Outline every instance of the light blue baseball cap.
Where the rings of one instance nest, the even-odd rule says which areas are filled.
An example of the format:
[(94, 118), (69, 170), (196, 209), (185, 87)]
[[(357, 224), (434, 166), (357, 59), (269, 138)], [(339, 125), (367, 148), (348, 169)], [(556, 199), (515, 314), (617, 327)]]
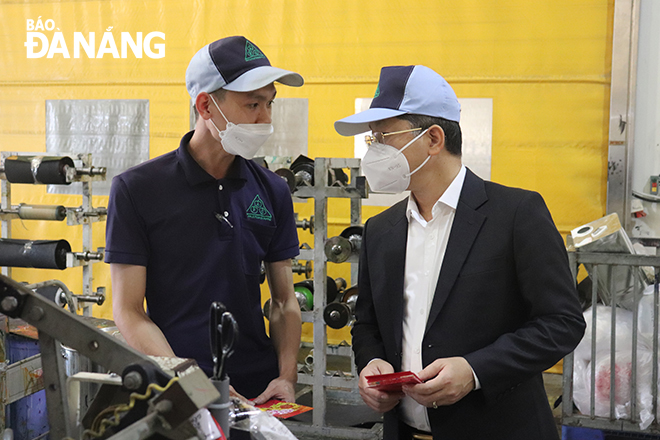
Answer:
[(345, 136), (350, 136), (369, 131), (369, 123), (406, 114), (416, 114), (442, 118), (456, 122), (460, 122), (460, 105), (454, 91), (444, 78), (428, 67), (420, 65), (413, 66), (388, 66), (381, 69), (379, 83), (369, 109), (336, 121), (334, 125), (337, 132)]

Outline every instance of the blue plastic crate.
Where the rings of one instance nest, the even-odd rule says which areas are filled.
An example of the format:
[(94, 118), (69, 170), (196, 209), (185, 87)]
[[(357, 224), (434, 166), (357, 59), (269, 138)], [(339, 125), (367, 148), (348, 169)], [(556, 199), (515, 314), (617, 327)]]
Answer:
[(566, 426), (562, 426), (562, 440), (605, 440), (604, 434), (601, 430), (579, 427)]
[[(13, 430), (14, 439), (19, 440), (30, 440), (49, 432), (45, 390), (42, 390), (38, 392), (25, 397), (7, 406), (6, 418), (7, 422), (7, 426)], [(10, 364), (40, 353), (40, 349), (38, 341), (18, 335), (9, 333), (6, 338), (7, 358)]]
[(628, 432), (612, 431), (606, 430), (608, 431), (604, 431), (604, 440), (624, 440), (628, 439), (647, 440), (656, 440), (660, 439), (660, 436), (652, 434), (648, 434), (636, 432)]

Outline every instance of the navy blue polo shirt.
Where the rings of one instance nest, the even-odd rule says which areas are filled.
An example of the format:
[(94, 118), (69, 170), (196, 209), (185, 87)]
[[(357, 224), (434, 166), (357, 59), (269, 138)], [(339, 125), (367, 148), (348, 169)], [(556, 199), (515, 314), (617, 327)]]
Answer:
[(210, 175), (193, 159), (187, 148), (193, 132), (189, 132), (182, 139), (178, 149), (133, 167), (114, 178), (108, 207), (105, 262), (145, 266), (147, 270), (146, 297), (148, 315), (163, 332), (177, 356), (195, 359), (208, 375), (213, 371), (209, 337), (209, 312), (212, 301), (222, 301), (237, 320), (240, 334), (233, 355), (228, 359), (227, 371), (236, 390), (248, 398), (256, 397), (278, 373), (277, 357), (273, 346), (266, 334), (261, 310), (259, 281), (261, 262), (275, 262), (298, 256), (299, 247), (291, 197), (288, 187), (283, 179), (253, 162), (237, 156), (225, 178), (217, 180)]

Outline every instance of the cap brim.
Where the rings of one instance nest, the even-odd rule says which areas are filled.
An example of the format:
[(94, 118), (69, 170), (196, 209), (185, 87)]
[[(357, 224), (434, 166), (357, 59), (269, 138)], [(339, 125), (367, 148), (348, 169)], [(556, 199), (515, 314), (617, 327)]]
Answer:
[(261, 88), (276, 81), (289, 86), (298, 87), (302, 86), (304, 83), (302, 76), (297, 73), (270, 66), (262, 66), (249, 70), (230, 83), (222, 87), (224, 89), (237, 92), (250, 92)]
[(362, 112), (361, 112), (336, 121), (334, 125), (336, 130), (340, 135), (347, 136), (352, 136), (369, 131), (370, 131), (369, 123), (395, 117), (407, 113), (404, 111), (386, 108), (371, 108)]

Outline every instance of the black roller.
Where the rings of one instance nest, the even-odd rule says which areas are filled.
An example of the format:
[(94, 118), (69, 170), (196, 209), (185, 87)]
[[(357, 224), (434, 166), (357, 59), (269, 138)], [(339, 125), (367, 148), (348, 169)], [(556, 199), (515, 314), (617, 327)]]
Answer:
[(70, 244), (65, 240), (40, 240), (0, 239), (0, 266), (11, 267), (21, 267), (47, 269), (59, 269), (61, 270), (66, 268), (66, 254), (71, 251)]
[[(358, 293), (359, 295), (358, 285), (355, 285), (347, 289), (342, 293), (342, 297), (340, 301), (345, 303), (349, 303), (352, 301), (354, 302), (357, 298)], [(356, 298), (354, 299), (351, 298), (355, 296)]]
[(324, 310), (324, 320), (326, 324), (330, 327), (334, 329), (339, 329), (345, 327), (349, 322), (352, 316), (352, 311), (349, 306), (345, 303), (337, 302), (329, 303)]
[(72, 158), (66, 157), (10, 156), (5, 159), (4, 169), (7, 180), (11, 183), (40, 184), (71, 184), (66, 180), (67, 169), (75, 167)]
[[(56, 285), (50, 285), (48, 286), (43, 286), (36, 289), (35, 288), (35, 292), (40, 294), (55, 303), (58, 303), (57, 299), (57, 295), (60, 290), (60, 287)], [(62, 307), (63, 307), (67, 304), (63, 304)]]
[(295, 192), (296, 186), (296, 181), (294, 173), (289, 169), (287, 168), (282, 168), (275, 171), (275, 174), (279, 175), (281, 178), (285, 180), (288, 186), (291, 193)]
[[(305, 180), (302, 176), (307, 174), (309, 177), (309, 185), (314, 186), (314, 160), (310, 158), (303, 155), (299, 155), (293, 162), (290, 167), (290, 170), (296, 175), (300, 176), (301, 182)], [(300, 184), (297, 181), (296, 185)]]
[(359, 225), (355, 225), (357, 226), (352, 226), (348, 227), (341, 232), (339, 236), (349, 239), (353, 236), (357, 236), (361, 237), (362, 236), (364, 227)]
[(324, 310), (324, 321), (330, 328), (338, 329), (346, 326), (354, 320), (355, 306), (358, 296), (358, 286), (355, 285), (344, 291), (342, 297), (337, 302), (329, 303)]
[[(334, 302), (336, 298), (338, 293), (338, 288), (337, 284), (333, 278), (327, 275), (326, 281), (326, 285), (327, 297), (326, 299), (327, 303)], [(314, 284), (313, 279), (307, 279), (294, 284), (294, 286), (302, 286), (308, 288), (314, 294)]]

